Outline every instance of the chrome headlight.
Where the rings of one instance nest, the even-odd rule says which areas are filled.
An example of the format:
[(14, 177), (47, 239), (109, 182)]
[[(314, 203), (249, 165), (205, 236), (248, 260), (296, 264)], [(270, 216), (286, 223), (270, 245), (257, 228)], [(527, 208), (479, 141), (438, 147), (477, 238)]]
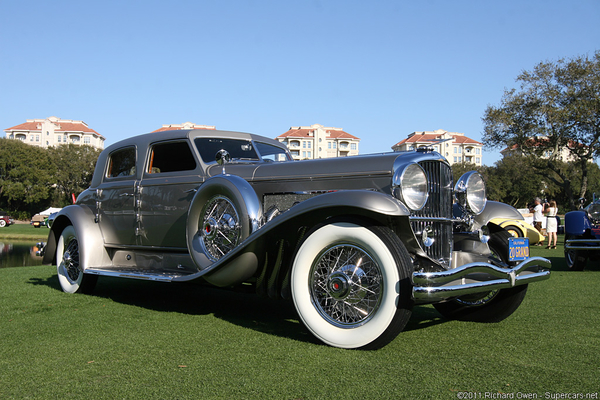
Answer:
[(422, 209), (426, 204), (428, 197), (428, 182), (426, 173), (421, 166), (415, 163), (411, 163), (395, 171), (392, 184), (392, 192), (395, 197), (403, 202), (408, 207), (414, 211)]
[(481, 175), (475, 171), (470, 171), (461, 176), (457, 182), (454, 189), (457, 202), (463, 209), (467, 210), (476, 215), (479, 215), (485, 207), (487, 201), (486, 196), (486, 190), (484, 181)]

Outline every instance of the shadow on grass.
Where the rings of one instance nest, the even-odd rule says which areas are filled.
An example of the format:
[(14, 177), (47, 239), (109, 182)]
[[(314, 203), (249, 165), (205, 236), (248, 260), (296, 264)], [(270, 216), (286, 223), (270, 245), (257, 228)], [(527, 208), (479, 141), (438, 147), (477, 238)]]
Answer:
[[(97, 284), (91, 296), (108, 299), (115, 302), (161, 312), (173, 312), (191, 315), (213, 315), (218, 318), (236, 325), (262, 332), (299, 341), (320, 344), (300, 322), (292, 302), (283, 300), (273, 300), (257, 296), (250, 287), (246, 290), (222, 289), (198, 283), (167, 283), (107, 277), (99, 277)], [(56, 275), (46, 279), (32, 279), (28, 282), (35, 285), (45, 285), (62, 292)]]
[[(249, 285), (246, 290), (221, 289), (197, 283), (166, 283), (107, 277), (99, 277), (98, 282), (91, 296), (109, 299), (116, 302), (161, 312), (174, 312), (191, 315), (211, 315), (235, 325), (276, 336), (309, 343), (322, 344), (301, 323), (292, 301), (274, 300), (256, 295)], [(433, 307), (417, 306), (413, 308), (412, 316), (404, 330), (409, 331), (417, 330), (447, 322)], [(54, 275), (46, 279), (33, 278), (28, 282), (35, 285), (43, 285), (61, 291), (57, 276)]]
[[(552, 271), (570, 271), (566, 263), (564, 253), (564, 241), (559, 237), (559, 241), (556, 249), (546, 249), (545, 247), (531, 246), (530, 251), (530, 256), (538, 256), (546, 258), (550, 260), (552, 264)], [(597, 261), (588, 260), (585, 270), (588, 271), (600, 271), (600, 262), (596, 260)], [(577, 273), (575, 270), (573, 273)]]

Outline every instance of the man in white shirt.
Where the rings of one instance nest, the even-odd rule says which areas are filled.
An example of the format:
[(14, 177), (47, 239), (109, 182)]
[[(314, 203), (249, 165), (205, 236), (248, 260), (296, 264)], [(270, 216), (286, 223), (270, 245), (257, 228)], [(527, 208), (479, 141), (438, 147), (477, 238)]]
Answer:
[[(541, 203), (541, 199), (539, 198), (535, 198), (535, 206), (533, 209), (533, 224), (536, 229), (541, 233), (542, 228), (543, 212), (543, 207)], [(543, 246), (543, 238), (541, 241), (537, 243), (537, 246)]]

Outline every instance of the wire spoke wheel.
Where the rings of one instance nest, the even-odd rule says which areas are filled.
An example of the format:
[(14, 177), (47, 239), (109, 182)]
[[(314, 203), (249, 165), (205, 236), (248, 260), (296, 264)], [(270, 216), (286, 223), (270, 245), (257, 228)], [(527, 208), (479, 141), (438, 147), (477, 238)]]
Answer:
[(214, 261), (218, 260), (230, 251), (235, 248), (240, 240), (242, 228), (237, 210), (231, 201), (227, 198), (223, 196), (215, 196), (207, 202), (201, 214), (202, 218), (201, 225), (199, 226), (200, 234), (199, 236), (202, 247), (206, 255)]
[(71, 293), (91, 293), (97, 281), (98, 275), (93, 275), (85, 274), (83, 266), (81, 263), (80, 248), (80, 244), (75, 230), (72, 225), (68, 225), (62, 232), (59, 238), (57, 246), (56, 255), (57, 271), (60, 284), (64, 292)]
[(302, 322), (313, 335), (323, 342), (334, 347), (373, 349), (381, 348), (394, 339), (407, 323), (412, 308), (410, 275), (411, 264), (409, 255), (402, 243), (389, 228), (378, 226), (367, 227), (352, 222), (340, 221), (316, 226), (310, 231), (296, 250), (291, 273), (291, 288), (294, 304)]
[(379, 266), (367, 252), (361, 248), (350, 244), (340, 244), (329, 248), (319, 257), (313, 266), (310, 275), (310, 287), (312, 300), (323, 317), (335, 326), (351, 328), (365, 323), (376, 311), (381, 301), (382, 293), (382, 274)]
[(73, 237), (68, 243), (65, 250), (63, 254), (62, 264), (66, 271), (68, 277), (72, 282), (76, 282), (82, 272), (79, 265), (79, 248), (77, 239)]

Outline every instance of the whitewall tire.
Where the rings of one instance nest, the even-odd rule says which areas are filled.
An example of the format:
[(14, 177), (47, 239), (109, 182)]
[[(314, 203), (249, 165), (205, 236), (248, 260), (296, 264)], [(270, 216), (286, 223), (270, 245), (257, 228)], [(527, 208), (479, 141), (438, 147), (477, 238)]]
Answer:
[(68, 225), (62, 232), (58, 241), (56, 253), (57, 271), (60, 285), (63, 291), (69, 293), (90, 293), (93, 289), (97, 280), (97, 276), (84, 274), (80, 261), (79, 244), (75, 229), (72, 225)]
[(382, 347), (394, 339), (404, 327), (410, 316), (412, 307), (410, 278), (411, 268), (410, 258), (403, 244), (390, 229), (382, 227), (367, 227), (347, 222), (337, 222), (321, 226), (309, 233), (300, 246), (294, 258), (291, 277), (292, 297), (297, 311), (303, 323), (318, 339), (331, 346), (343, 348), (358, 348), (373, 349)]

